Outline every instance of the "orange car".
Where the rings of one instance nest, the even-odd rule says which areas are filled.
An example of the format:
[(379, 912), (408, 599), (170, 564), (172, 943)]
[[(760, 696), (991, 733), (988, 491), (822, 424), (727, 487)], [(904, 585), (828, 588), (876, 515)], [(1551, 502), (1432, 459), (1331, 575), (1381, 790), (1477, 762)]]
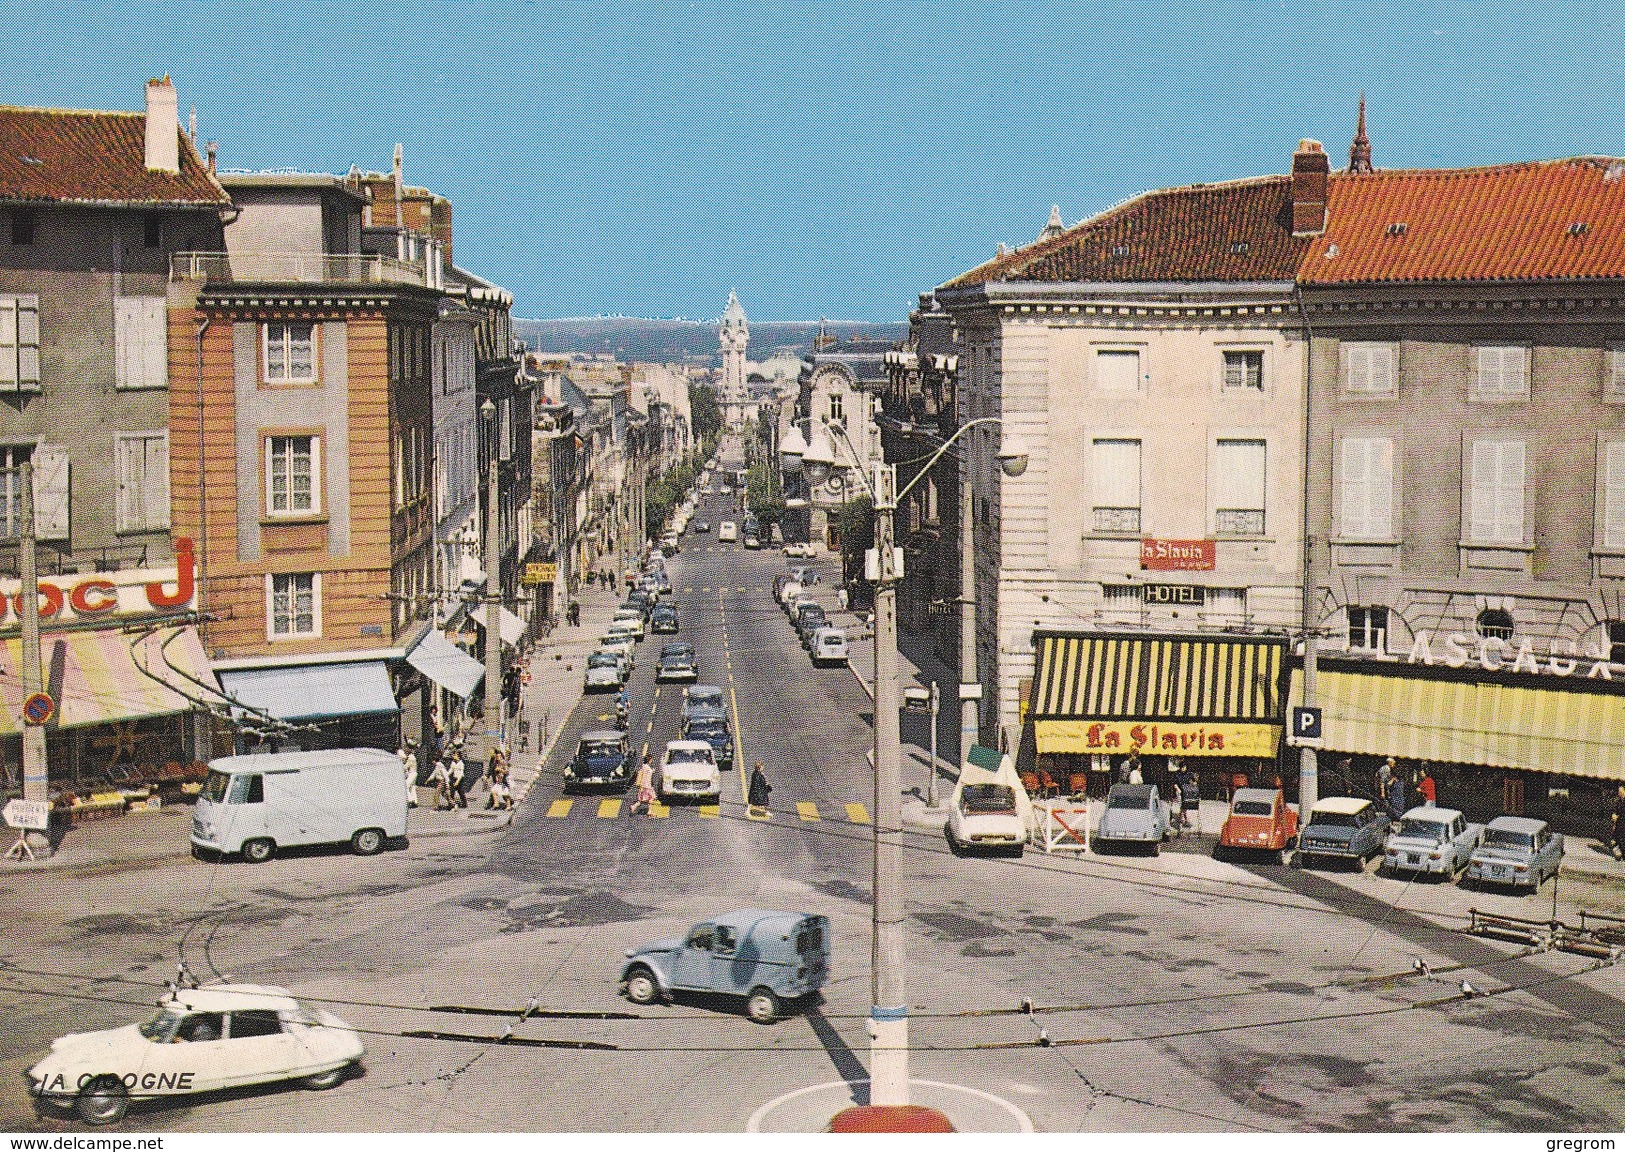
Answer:
[(1272, 852), (1283, 862), (1287, 851), (1297, 837), (1298, 820), (1296, 811), (1288, 805), (1281, 789), (1242, 788), (1234, 792), (1229, 813), (1223, 825), (1215, 855), (1222, 856), (1241, 850)]

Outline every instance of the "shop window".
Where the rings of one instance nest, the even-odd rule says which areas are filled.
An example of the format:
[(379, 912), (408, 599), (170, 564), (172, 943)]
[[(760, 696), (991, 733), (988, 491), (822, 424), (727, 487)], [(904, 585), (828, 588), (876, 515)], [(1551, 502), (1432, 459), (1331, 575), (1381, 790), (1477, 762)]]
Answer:
[(1611, 663), (1618, 664), (1625, 664), (1625, 621), (1615, 620), (1608, 620), (1606, 624), (1609, 643), (1609, 658)]
[(1479, 636), (1485, 638), (1496, 638), (1506, 641), (1511, 641), (1514, 635), (1515, 627), (1511, 614), (1503, 609), (1491, 608), (1480, 611), (1475, 622), (1475, 628)]
[(1348, 645), (1351, 650), (1386, 651), (1389, 608), (1381, 606), (1357, 606), (1351, 605), (1346, 608), (1348, 635)]

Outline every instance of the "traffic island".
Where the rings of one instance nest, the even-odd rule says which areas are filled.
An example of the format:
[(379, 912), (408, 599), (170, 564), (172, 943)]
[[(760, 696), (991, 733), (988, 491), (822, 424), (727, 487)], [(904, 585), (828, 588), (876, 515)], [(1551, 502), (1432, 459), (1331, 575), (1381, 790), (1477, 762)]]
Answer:
[(957, 1133), (1033, 1133), (1031, 1119), (1013, 1103), (978, 1089), (926, 1080), (910, 1079), (908, 1112), (870, 1107), (868, 1080), (838, 1081), (800, 1089), (765, 1103), (747, 1120), (747, 1133), (815, 1133), (831, 1131), (936, 1131), (940, 1128), (850, 1127), (853, 1123), (921, 1122), (939, 1115)]

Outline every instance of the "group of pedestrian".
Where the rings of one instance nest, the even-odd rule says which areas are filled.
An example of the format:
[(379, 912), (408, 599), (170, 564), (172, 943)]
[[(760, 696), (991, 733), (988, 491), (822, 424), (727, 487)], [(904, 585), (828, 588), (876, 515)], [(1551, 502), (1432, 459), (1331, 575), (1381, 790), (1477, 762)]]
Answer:
[(509, 779), (510, 771), (510, 756), (508, 746), (504, 743), (499, 743), (493, 750), (489, 758), (486, 772), (489, 789), (486, 805), (486, 809), (511, 810), (514, 805)]
[[(1428, 765), (1422, 764), (1413, 778), (1407, 779), (1407, 774), (1400, 769), (1394, 757), (1387, 757), (1377, 768), (1375, 778), (1375, 790), (1378, 801), (1384, 806), (1391, 820), (1399, 820), (1407, 810), (1409, 800), (1413, 792), (1418, 797), (1420, 806), (1433, 807), (1437, 805), (1437, 784)], [(1344, 759), (1340, 766), (1346, 773), (1351, 767), (1351, 760)]]

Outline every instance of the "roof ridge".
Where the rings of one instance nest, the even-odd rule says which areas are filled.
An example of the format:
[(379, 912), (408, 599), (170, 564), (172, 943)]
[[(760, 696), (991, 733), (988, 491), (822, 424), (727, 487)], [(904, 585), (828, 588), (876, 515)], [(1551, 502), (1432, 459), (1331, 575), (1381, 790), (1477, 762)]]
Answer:
[(47, 108), (7, 105), (0, 104), (0, 113), (18, 113), (87, 116), (109, 116), (146, 117), (146, 111), (80, 109), (51, 107)]
[(1378, 168), (1368, 173), (1332, 172), (1330, 177), (1340, 181), (1355, 180), (1368, 181), (1375, 178), (1390, 177), (1460, 177), (1495, 174), (1576, 164), (1612, 164), (1625, 163), (1625, 158), (1598, 153), (1563, 157), (1504, 162), (1499, 164), (1445, 168)]

